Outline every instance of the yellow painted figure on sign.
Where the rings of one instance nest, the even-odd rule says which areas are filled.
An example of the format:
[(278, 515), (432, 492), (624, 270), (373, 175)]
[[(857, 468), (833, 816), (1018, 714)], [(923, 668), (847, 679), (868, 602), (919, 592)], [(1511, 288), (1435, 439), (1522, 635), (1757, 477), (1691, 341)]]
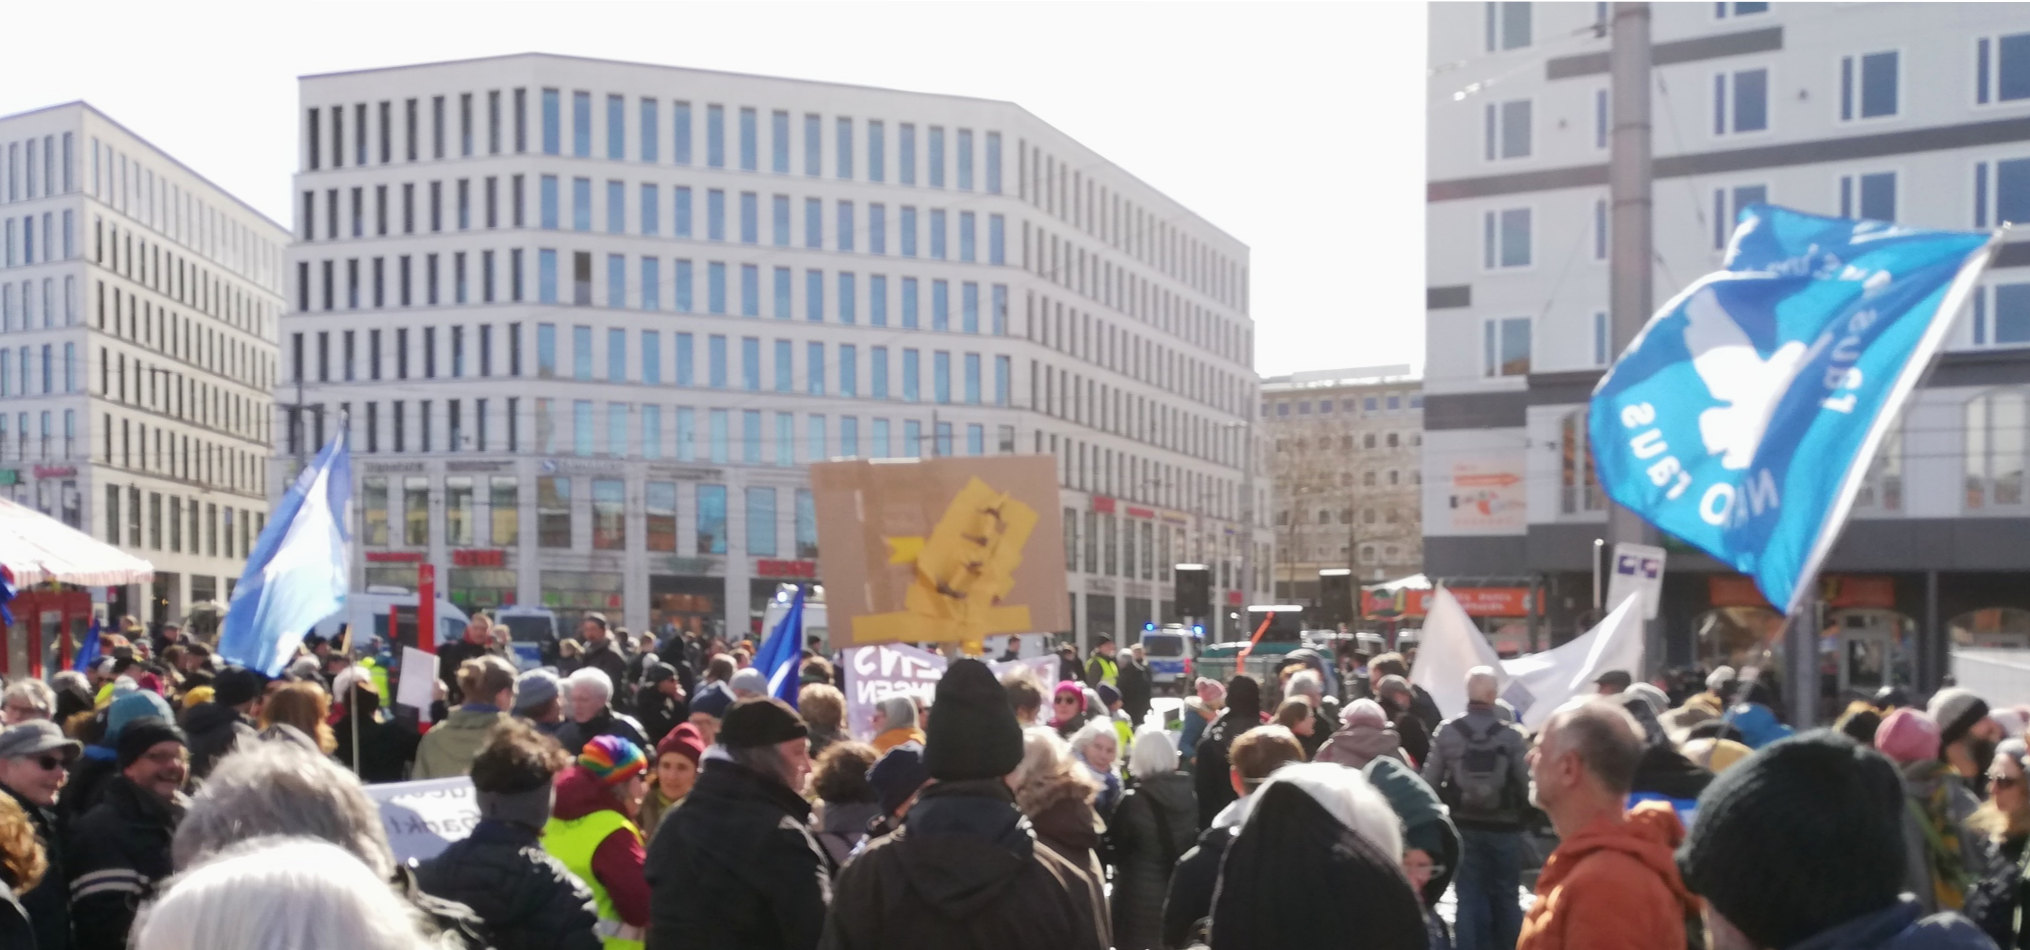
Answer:
[(890, 564), (912, 564), (914, 578), (904, 597), (905, 610), (856, 618), (853, 632), (855, 641), (886, 640), (917, 641), (955, 639), (975, 642), (990, 634), (1029, 631), (1031, 614), (1025, 606), (1002, 606), (1000, 602), (1011, 593), (1024, 547), (1039, 521), (1035, 509), (974, 477), (952, 500), (928, 537), (887, 537)]

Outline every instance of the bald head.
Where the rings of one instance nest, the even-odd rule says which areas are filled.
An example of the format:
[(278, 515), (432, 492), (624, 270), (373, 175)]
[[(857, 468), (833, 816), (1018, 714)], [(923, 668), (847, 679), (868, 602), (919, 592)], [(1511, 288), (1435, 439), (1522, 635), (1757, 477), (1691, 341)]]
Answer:
[(1466, 679), (1466, 690), (1469, 701), (1484, 704), (1494, 704), (1498, 693), (1498, 679), (1492, 667), (1481, 666), (1469, 670)]
[(1578, 703), (1554, 713), (1543, 728), (1540, 743), (1551, 756), (1576, 755), (1579, 761), (1609, 792), (1622, 796), (1630, 791), (1644, 749), (1643, 730), (1633, 717), (1617, 704), (1595, 700)]

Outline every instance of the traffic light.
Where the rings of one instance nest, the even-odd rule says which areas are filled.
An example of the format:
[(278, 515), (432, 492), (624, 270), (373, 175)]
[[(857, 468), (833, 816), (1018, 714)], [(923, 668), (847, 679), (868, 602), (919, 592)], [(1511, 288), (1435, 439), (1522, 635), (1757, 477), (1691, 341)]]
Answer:
[(1211, 574), (1209, 568), (1202, 564), (1178, 564), (1174, 567), (1177, 610), (1183, 616), (1202, 620), (1211, 616)]
[(1317, 625), (1324, 629), (1336, 629), (1342, 624), (1350, 625), (1353, 619), (1353, 602), (1354, 588), (1350, 569), (1325, 569), (1319, 572), (1319, 597), (1316, 616)]

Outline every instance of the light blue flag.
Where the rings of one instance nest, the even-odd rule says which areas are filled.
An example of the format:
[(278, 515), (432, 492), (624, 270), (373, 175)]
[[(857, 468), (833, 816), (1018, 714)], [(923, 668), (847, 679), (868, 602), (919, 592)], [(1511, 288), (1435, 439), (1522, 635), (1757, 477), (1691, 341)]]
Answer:
[(338, 432), (281, 498), (256, 543), (232, 597), (219, 640), (218, 654), (225, 660), (276, 677), (294, 656), (307, 630), (341, 609), (348, 589), (351, 491), (349, 451), (343, 424)]
[(803, 637), (804, 594), (799, 586), (791, 604), (763, 644), (753, 660), (753, 667), (767, 675), (770, 695), (796, 707), (801, 684), (799, 677)]
[(1722, 270), (1702, 277), (1660, 309), (1598, 385), (1591, 400), (1589, 430), (1600, 484), (1615, 501), (1754, 579), (1769, 602), (1791, 613), (1808, 598), (1812, 580), (1833, 544), (1880, 443), (1938, 348), (1991, 254), (1994, 241), (1988, 234), (1908, 229), (1881, 222), (1824, 218), (1762, 204), (1743, 209)]

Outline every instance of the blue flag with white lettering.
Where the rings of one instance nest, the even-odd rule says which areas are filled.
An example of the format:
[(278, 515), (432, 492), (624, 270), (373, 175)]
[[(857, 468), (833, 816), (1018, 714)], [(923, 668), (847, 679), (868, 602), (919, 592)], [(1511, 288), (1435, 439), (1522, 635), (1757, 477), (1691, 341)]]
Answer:
[(1812, 580), (1835, 540), (1878, 447), (1941, 343), (1991, 254), (1989, 234), (1909, 229), (1882, 222), (1826, 218), (1755, 204), (1742, 210), (1723, 269), (1699, 279), (1661, 308), (1598, 384), (1591, 399), (1589, 433), (1600, 486), (1617, 502), (1754, 579), (1770, 603), (1790, 613), (1808, 598)]
[(232, 596), (217, 646), (221, 659), (276, 677), (294, 656), (306, 632), (342, 608), (348, 587), (351, 490), (349, 451), (344, 425), (279, 500), (252, 551)]

